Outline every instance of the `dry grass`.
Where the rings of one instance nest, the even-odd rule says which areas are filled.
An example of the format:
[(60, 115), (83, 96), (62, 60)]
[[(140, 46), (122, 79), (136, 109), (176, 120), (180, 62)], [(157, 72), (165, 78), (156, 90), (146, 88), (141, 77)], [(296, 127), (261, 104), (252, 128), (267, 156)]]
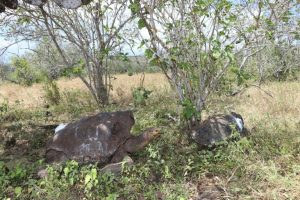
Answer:
[[(244, 93), (237, 97), (236, 102), (236, 110), (244, 115), (249, 125), (253, 127), (253, 119), (259, 120), (267, 117), (271, 118), (273, 122), (277, 121), (281, 121), (300, 122), (300, 83), (295, 81), (293, 82), (274, 82), (268, 83), (262, 87), (263, 91), (255, 87), (251, 88)], [(266, 94), (264, 91), (270, 92), (273, 97)]]
[[(26, 87), (14, 84), (7, 84), (3, 85), (0, 85), (0, 102), (4, 101), (4, 98), (8, 100), (11, 105), (18, 101), (21, 102), (24, 107), (38, 107), (44, 104), (43, 97), (44, 93), (42, 84), (35, 84), (30, 87)], [(113, 99), (118, 100), (130, 99), (133, 88), (140, 87), (141, 83), (142, 74), (136, 74), (129, 77), (127, 74), (115, 75), (116, 79), (112, 81), (113, 88), (112, 93)], [(160, 91), (169, 90), (169, 85), (163, 74), (157, 73), (151, 74), (145, 74), (144, 86), (148, 89), (153, 90), (158, 92)], [(87, 89), (83, 82), (78, 78), (73, 79), (61, 79), (57, 82), (59, 87), (61, 91), (73, 89), (87, 91)]]
[(9, 104), (14, 104), (19, 101), (20, 102), (26, 107), (37, 107), (42, 105), (43, 103), (43, 92), (42, 85), (38, 84), (36, 84), (30, 87), (26, 87), (14, 84), (6, 84), (0, 86), (0, 102), (3, 102), (4, 100), (8, 100)]
[(214, 113), (218, 113), (226, 111), (231, 111), (233, 110), (241, 114), (245, 119), (247, 126), (254, 127), (256, 123), (264, 119), (271, 119), (272, 123), (284, 122), (282, 121), (290, 122), (290, 124), (300, 122), (300, 82), (294, 81), (289, 81), (287, 82), (269, 82), (263, 85), (259, 88), (254, 86), (247, 89), (237, 95), (233, 97), (219, 96), (213, 96), (210, 100), (208, 104), (208, 112), (204, 112), (205, 117)]
[[(251, 127), (254, 127), (253, 119), (259, 120), (267, 116), (272, 118), (274, 120), (288, 120), (296, 122), (300, 121), (300, 83), (295, 81), (293, 82), (274, 82), (268, 83), (262, 86), (262, 90), (255, 87), (250, 88), (236, 97), (230, 99), (226, 98), (224, 100), (228, 107), (235, 110), (245, 116), (246, 123)], [(0, 103), (7, 99), (11, 105), (18, 101), (21, 102), (24, 107), (37, 107), (43, 105), (44, 103), (43, 97), (44, 93), (42, 84), (35, 84), (30, 87), (26, 87), (14, 84), (7, 84), (3, 85), (0, 85)], [(111, 92), (113, 100), (122, 101), (130, 100), (132, 95), (132, 90), (140, 85), (142, 76), (140, 73), (129, 77), (126, 73), (121, 75), (116, 75), (116, 79), (112, 81), (113, 89)], [(159, 73), (145, 74), (144, 86), (148, 89), (152, 90), (158, 93), (165, 93), (166, 91), (170, 91), (170, 87), (164, 75)], [(60, 91), (74, 89), (87, 91), (86, 87), (80, 79), (76, 78), (77, 79), (61, 79), (57, 81)], [(271, 93), (273, 97), (268, 96), (264, 91)], [(228, 102), (232, 102), (232, 105), (228, 105)]]
[[(299, 175), (300, 171), (300, 161), (299, 150), (300, 140), (299, 136), (300, 118), (300, 82), (271, 82), (266, 84), (260, 89), (253, 87), (246, 91), (242, 94), (234, 98), (234, 103), (236, 110), (244, 116), (247, 125), (252, 131), (252, 137), (259, 145), (256, 155), (249, 156), (245, 169), (246, 172), (240, 181), (248, 183), (245, 186), (251, 191), (249, 196), (238, 198), (242, 199), (299, 199), (300, 193)], [(273, 97), (267, 95), (264, 91), (270, 93)], [(272, 155), (270, 160), (268, 160), (269, 154)]]
[[(252, 118), (259, 119), (268, 115), (272, 116), (275, 119), (284, 118), (288, 120), (295, 120), (300, 118), (300, 83), (295, 81), (293, 82), (287, 82), (283, 83), (277, 82), (268, 83), (262, 87), (262, 89), (271, 93), (273, 97), (268, 96), (265, 92), (255, 87), (250, 88), (236, 98), (234, 98), (234, 106), (237, 111), (241, 113), (247, 118)], [(42, 84), (35, 84), (30, 87), (26, 87), (14, 84), (5, 84), (0, 86), (0, 103), (5, 99), (7, 99), (11, 105), (17, 101), (23, 102), (24, 106), (29, 107), (33, 106), (35, 107), (43, 104), (43, 97), (44, 93)], [(131, 98), (132, 90), (140, 85), (142, 76), (141, 74), (136, 74), (132, 76), (128, 76), (127, 74), (122, 74), (120, 75), (115, 75), (116, 79), (112, 81), (113, 89), (111, 93), (114, 99), (127, 98)], [(145, 74), (144, 86), (148, 89), (158, 92), (164, 92), (170, 90), (170, 87), (164, 75), (159, 73)], [(59, 87), (61, 91), (72, 89), (87, 91), (86, 87), (80, 79), (76, 78), (74, 79), (61, 79), (57, 81)]]
[[(252, 188), (251, 197), (255, 199), (299, 199), (300, 191), (300, 179), (298, 175), (299, 171), (299, 164), (294, 163), (291, 167), (293, 169), (287, 170), (286, 168), (283, 173), (282, 166), (280, 166), (280, 162), (284, 162), (286, 164), (290, 162), (289, 160), (292, 159), (292, 156), (285, 156), (285, 158), (282, 156), (276, 160), (262, 161), (258, 161), (252, 164), (247, 167), (247, 173), (250, 174), (250, 173), (255, 174), (261, 178), (261, 181), (256, 181), (255, 186), (256, 184), (256, 189)], [(296, 162), (294, 159), (292, 162)]]

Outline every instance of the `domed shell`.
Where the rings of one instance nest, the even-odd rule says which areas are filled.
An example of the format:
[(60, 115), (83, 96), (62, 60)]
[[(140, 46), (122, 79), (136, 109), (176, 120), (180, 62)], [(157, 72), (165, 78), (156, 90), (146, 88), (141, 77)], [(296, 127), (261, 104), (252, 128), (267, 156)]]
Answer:
[(234, 127), (237, 130), (242, 137), (246, 136), (247, 131), (245, 127), (244, 126), (244, 122), (242, 116), (233, 112), (231, 114), (223, 115), (216, 115), (212, 116), (205, 120), (200, 123), (197, 127), (193, 128), (192, 133), (192, 137), (199, 146), (203, 148), (210, 146), (222, 141), (225, 140), (231, 136)]
[(52, 150), (65, 155), (66, 159), (72, 159), (78, 162), (93, 161), (97, 161), (101, 163), (107, 163), (112, 155), (116, 152), (120, 145), (123, 145), (126, 140), (131, 136), (130, 131), (134, 123), (134, 117), (132, 111), (121, 111), (123, 112), (100, 113), (92, 116), (86, 117), (69, 124), (65, 127), (57, 132), (49, 142), (46, 149), (46, 162), (57, 162), (61, 161), (59, 155), (55, 156), (51, 153), (47, 154)]

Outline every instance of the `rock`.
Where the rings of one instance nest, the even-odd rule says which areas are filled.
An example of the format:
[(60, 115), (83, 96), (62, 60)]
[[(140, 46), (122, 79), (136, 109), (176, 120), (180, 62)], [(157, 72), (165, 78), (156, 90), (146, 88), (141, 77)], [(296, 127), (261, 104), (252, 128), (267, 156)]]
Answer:
[(126, 156), (122, 162), (114, 163), (106, 165), (106, 166), (101, 169), (100, 168), (100, 172), (104, 173), (108, 173), (108, 172), (112, 173), (116, 175), (120, 175), (124, 166), (126, 165), (128, 166), (132, 166), (133, 164), (133, 160), (128, 156)]

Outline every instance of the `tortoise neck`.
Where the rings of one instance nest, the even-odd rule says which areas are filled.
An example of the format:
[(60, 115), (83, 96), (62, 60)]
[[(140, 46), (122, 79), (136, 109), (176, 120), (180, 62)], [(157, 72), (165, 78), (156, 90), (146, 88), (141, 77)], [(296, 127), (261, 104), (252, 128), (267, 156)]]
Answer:
[(149, 142), (148, 134), (144, 132), (145, 133), (140, 134), (140, 135), (129, 138), (124, 145), (124, 150), (129, 153), (135, 152), (140, 150), (144, 148), (150, 141)]

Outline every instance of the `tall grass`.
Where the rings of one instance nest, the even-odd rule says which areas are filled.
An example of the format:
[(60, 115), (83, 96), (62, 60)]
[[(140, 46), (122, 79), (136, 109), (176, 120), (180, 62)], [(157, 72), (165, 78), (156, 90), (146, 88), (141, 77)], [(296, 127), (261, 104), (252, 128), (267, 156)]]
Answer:
[[(10, 104), (14, 104), (17, 101), (21, 101), (25, 107), (38, 107), (44, 104), (43, 97), (45, 95), (43, 89), (43, 84), (34, 84), (30, 87), (26, 87), (11, 83), (7, 84), (0, 85), (0, 102), (4, 101), (4, 98), (8, 100)], [(115, 79), (112, 82), (112, 92), (111, 90), (112, 97), (112, 101), (129, 101), (132, 97), (132, 90), (137, 87), (141, 86), (142, 74), (136, 74), (129, 76), (126, 74), (122, 74), (120, 75), (115, 75)], [(145, 74), (144, 87), (148, 89), (152, 90), (156, 93), (162, 91), (169, 90), (169, 86), (163, 74), (158, 73)], [(60, 91), (70, 90), (75, 89), (80, 91), (87, 92), (88, 91), (86, 87), (82, 81), (78, 77), (73, 79), (61, 79), (56, 82), (58, 86)]]

